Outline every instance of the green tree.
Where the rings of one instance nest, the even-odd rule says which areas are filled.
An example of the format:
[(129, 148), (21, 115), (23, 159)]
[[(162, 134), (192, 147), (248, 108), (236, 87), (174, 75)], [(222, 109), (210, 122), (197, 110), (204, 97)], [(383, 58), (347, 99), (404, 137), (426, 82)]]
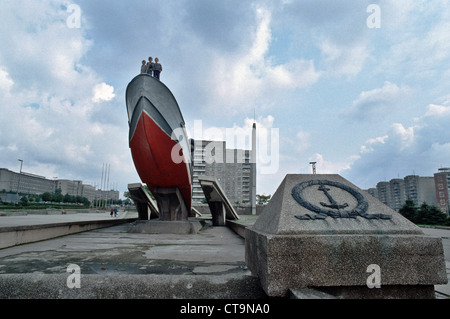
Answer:
[(51, 201), (59, 203), (63, 202), (64, 196), (60, 193), (54, 193), (56, 194), (52, 194), (52, 198)]
[(90, 206), (91, 204), (91, 203), (88, 198), (84, 197), (82, 197), (81, 203), (85, 206)]
[(69, 203), (73, 202), (73, 196), (69, 195), (70, 194), (66, 193), (63, 198), (63, 202), (65, 203)]
[(20, 205), (24, 206), (28, 206), (29, 202), (28, 198), (26, 196), (22, 196), (20, 200)]
[(263, 195), (257, 194), (256, 197), (256, 201), (258, 205), (264, 205), (268, 203), (271, 197), (271, 195)]
[(434, 225), (442, 225), (446, 223), (447, 217), (440, 209), (435, 206), (428, 205), (428, 204), (424, 202), (420, 207), (418, 211), (417, 218), (417, 223), (423, 224)]
[(51, 201), (52, 199), (52, 194), (48, 192), (46, 192), (42, 194), (42, 200), (46, 202)]
[(417, 223), (417, 216), (418, 210), (414, 202), (414, 201), (409, 198), (408, 198), (402, 208), (400, 208), (399, 213), (403, 216), (409, 220), (414, 223)]

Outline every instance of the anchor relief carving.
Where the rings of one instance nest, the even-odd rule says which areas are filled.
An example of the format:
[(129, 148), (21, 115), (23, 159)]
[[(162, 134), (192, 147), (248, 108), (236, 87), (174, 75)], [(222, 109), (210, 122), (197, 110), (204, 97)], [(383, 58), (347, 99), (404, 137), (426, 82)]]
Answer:
[(329, 200), (331, 204), (331, 205), (321, 202), (320, 203), (322, 206), (334, 209), (342, 209), (348, 207), (348, 204), (346, 203), (342, 205), (339, 205), (331, 196), (328, 192), (330, 189), (325, 186), (323, 184), (317, 189), (323, 191)]
[[(301, 216), (294, 216), (301, 220), (322, 220), (329, 216), (333, 218), (356, 218), (359, 216), (368, 219), (391, 219), (392, 215), (378, 214), (367, 214), (368, 203), (363, 195), (353, 188), (337, 182), (325, 180), (311, 180), (299, 184), (294, 187), (292, 191), (292, 195), (299, 204), (316, 214), (308, 214)], [(307, 188), (315, 186), (316, 185), (320, 186), (316, 189), (323, 192), (329, 201), (329, 204), (321, 201), (319, 206), (312, 203), (303, 195), (303, 191)], [(347, 203), (338, 203), (330, 193), (332, 187), (340, 189), (354, 197), (357, 203), (353, 209), (347, 209), (350, 205)]]

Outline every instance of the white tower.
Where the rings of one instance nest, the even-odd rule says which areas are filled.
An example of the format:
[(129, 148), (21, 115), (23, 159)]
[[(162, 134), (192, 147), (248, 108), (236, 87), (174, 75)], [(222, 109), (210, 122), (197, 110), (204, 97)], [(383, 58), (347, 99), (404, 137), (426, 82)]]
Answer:
[(251, 209), (252, 215), (256, 215), (256, 123), (253, 123), (252, 134), (252, 140), (251, 161), (251, 176), (252, 180), (251, 193)]

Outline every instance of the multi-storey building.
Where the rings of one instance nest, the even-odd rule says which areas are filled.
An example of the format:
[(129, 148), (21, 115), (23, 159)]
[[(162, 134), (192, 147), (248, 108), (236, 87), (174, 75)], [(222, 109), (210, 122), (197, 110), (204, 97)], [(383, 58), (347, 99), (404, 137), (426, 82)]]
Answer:
[(376, 188), (369, 188), (367, 191), (369, 194), (376, 198), (378, 198), (378, 192)]
[(422, 177), (415, 175), (410, 175), (402, 179), (399, 178), (390, 180), (389, 182), (384, 181), (377, 183), (376, 188), (371, 188), (367, 190), (369, 194), (377, 198), (390, 207), (396, 210), (400, 209), (408, 198), (413, 200), (416, 205), (420, 205), (424, 202), (430, 205), (436, 205), (436, 195), (433, 177)]
[(425, 202), (430, 205), (436, 205), (436, 196), (434, 184), (434, 177), (422, 177), (415, 175), (407, 175), (404, 179), (406, 198), (411, 198), (417, 206)]
[(192, 175), (193, 203), (202, 203), (205, 198), (197, 177), (202, 175), (215, 177), (223, 189), (230, 201), (234, 204), (251, 203), (253, 179), (252, 171), (254, 167), (251, 162), (251, 151), (239, 149), (226, 149), (226, 141), (217, 141), (191, 140), (192, 151)]
[(391, 196), (390, 191), (390, 187), (389, 182), (380, 182), (376, 184), (377, 193), (378, 197), (377, 197), (380, 201), (389, 206), (391, 205), (391, 199), (390, 201)]
[(85, 197), (91, 202), (96, 199), (118, 200), (120, 196), (119, 191), (111, 190), (98, 190), (93, 186), (89, 185), (85, 185), (82, 181), (76, 180), (57, 179), (53, 180), (47, 179), (45, 177), (23, 172), (17, 173), (4, 168), (0, 168), (0, 192), (3, 191), (8, 193), (27, 194), (42, 194), (47, 192), (54, 193), (58, 189), (60, 189), (63, 195), (68, 194), (72, 196), (78, 196)]
[(449, 213), (449, 203), (450, 181), (450, 168), (440, 168), (437, 173), (434, 174), (435, 188), (437, 204), (440, 209), (445, 213)]
[(389, 206), (394, 209), (397, 210), (401, 208), (407, 199), (405, 191), (405, 184), (403, 179), (393, 179), (389, 181), (390, 195), (390, 201), (389, 199), (390, 204)]
[(83, 196), (82, 193), (82, 185), (83, 185), (82, 181), (77, 180), (73, 180), (59, 179), (61, 180), (56, 180), (56, 188), (61, 190), (61, 194), (68, 194), (72, 196)]
[(45, 192), (49, 192), (53, 193), (55, 190), (55, 180), (49, 180), (44, 177), (24, 172), (18, 173), (10, 171), (4, 168), (0, 168), (0, 191), (12, 192), (16, 193), (37, 194), (41, 194)]

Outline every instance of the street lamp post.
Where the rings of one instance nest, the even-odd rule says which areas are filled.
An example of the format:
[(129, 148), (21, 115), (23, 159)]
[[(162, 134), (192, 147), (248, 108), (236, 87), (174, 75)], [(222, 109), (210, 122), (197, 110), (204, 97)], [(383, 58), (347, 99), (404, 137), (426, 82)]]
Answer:
[(312, 173), (315, 174), (316, 174), (316, 163), (318, 162), (310, 162), (309, 164), (313, 165), (312, 166)]

